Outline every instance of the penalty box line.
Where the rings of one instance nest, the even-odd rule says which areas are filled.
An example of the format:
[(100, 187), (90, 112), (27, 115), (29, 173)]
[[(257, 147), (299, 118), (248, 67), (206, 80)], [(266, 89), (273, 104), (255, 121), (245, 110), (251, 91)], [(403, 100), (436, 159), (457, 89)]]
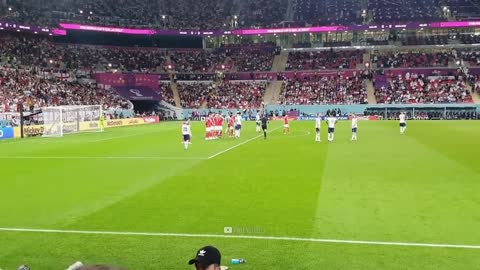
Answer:
[(263, 236), (241, 235), (219, 234), (200, 234), (178, 233), (170, 233), (134, 232), (97, 231), (71, 230), (43, 229), (20, 228), (0, 228), (0, 232), (18, 232), (39, 233), (62, 234), (102, 235), (125, 236), (141, 236), (164, 237), (204, 238), (240, 239), (245, 240), (249, 239), (256, 240), (265, 240), (297, 242), (308, 242), (325, 243), (342, 244), (365, 245), (370, 245), (412, 247), (433, 248), (466, 249), (480, 249), (480, 245), (443, 244), (435, 243), (396, 242), (376, 241), (349, 240), (333, 239), (310, 238), (290, 237)]
[[(237, 144), (233, 146), (219, 152), (208, 157), (206, 158), (208, 159), (212, 159), (225, 153), (238, 147), (248, 143), (263, 136), (263, 134), (259, 135), (258, 135), (243, 142)], [(267, 132), (270, 133), (279, 129), (283, 127), (281, 126)]]

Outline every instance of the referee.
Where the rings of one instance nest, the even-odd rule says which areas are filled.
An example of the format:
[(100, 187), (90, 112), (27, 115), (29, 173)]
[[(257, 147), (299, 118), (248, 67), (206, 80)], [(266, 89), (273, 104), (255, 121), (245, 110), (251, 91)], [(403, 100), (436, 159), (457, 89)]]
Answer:
[(267, 129), (268, 119), (266, 115), (267, 114), (263, 114), (262, 118), (261, 119), (261, 124), (264, 135), (264, 139), (266, 140), (267, 138)]

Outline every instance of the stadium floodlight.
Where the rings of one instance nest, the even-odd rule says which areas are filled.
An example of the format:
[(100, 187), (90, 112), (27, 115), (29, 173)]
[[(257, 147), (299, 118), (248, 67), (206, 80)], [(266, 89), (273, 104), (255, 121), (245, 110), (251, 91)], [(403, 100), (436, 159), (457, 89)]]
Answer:
[(44, 126), (43, 137), (61, 137), (67, 134), (71, 134), (83, 132), (102, 132), (103, 128), (100, 123), (101, 115), (103, 114), (101, 105), (83, 105), (81, 106), (70, 106), (48, 107), (42, 108), (42, 115)]

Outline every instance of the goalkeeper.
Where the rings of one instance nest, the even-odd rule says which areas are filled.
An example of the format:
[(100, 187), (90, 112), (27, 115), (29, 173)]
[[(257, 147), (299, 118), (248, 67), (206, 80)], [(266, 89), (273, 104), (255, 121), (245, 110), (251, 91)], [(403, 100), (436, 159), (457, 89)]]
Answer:
[(104, 124), (105, 116), (102, 112), (99, 118), (99, 125), (102, 133), (104, 130)]

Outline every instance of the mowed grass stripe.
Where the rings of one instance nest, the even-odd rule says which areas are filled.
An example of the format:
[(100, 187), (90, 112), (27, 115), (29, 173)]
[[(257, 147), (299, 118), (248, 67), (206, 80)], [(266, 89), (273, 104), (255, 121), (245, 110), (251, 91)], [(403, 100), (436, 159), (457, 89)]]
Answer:
[[(337, 143), (330, 145), (325, 178), (317, 213), (317, 233), (314, 237), (330, 237), (352, 239), (372, 239), (384, 241), (439, 242), (451, 242), (476, 243), (480, 241), (475, 228), (478, 224), (479, 214), (473, 210), (478, 204), (478, 197), (473, 190), (480, 190), (480, 183), (474, 180), (477, 175), (417, 142), (410, 134), (399, 136), (397, 127), (384, 122), (380, 125), (360, 131), (360, 143)], [(371, 155), (372, 148), (376, 154)], [(362, 136), (369, 139), (362, 140)], [(428, 132), (427, 128), (422, 132)]]

